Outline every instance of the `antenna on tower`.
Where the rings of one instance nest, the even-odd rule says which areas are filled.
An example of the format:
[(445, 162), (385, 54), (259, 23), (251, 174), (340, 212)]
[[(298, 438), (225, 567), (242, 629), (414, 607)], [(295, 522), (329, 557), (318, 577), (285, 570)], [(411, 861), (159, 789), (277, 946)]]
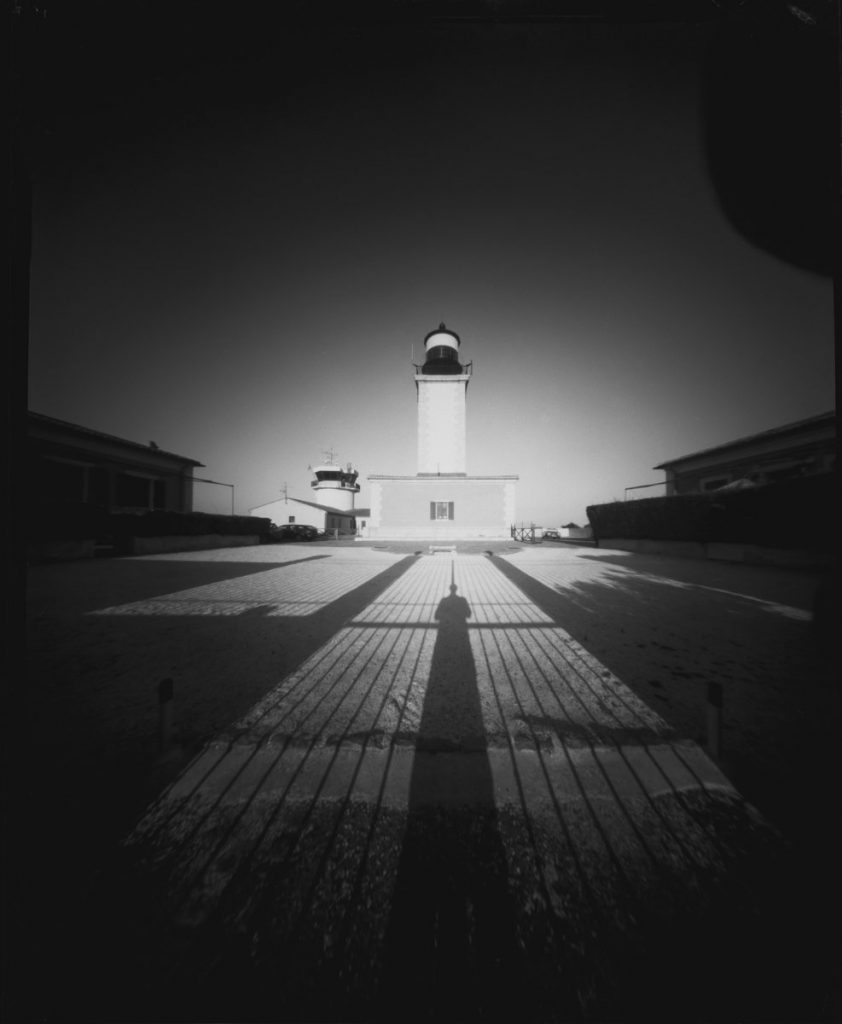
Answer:
[(287, 482), (284, 482), (283, 487), (281, 492), (284, 498), (284, 502), (287, 503), (288, 501), (287, 486)]

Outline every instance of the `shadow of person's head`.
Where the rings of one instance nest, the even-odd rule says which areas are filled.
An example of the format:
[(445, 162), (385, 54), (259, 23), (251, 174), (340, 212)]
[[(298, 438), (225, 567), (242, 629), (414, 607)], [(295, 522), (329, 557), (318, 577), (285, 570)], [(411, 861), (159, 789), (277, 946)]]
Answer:
[(436, 618), (442, 626), (449, 626), (454, 627), (460, 624), (464, 624), (467, 619), (471, 617), (471, 611), (468, 601), (458, 594), (458, 589), (456, 583), (451, 583), (449, 587), (449, 594), (441, 598), (436, 611)]

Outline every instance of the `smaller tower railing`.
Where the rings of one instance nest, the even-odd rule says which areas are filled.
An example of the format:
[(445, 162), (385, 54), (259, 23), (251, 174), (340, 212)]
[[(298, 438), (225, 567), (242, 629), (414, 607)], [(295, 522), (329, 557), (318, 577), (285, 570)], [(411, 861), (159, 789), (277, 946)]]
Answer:
[(333, 489), (342, 489), (356, 491), (360, 491), (360, 485), (354, 482), (343, 480), (321, 480), (316, 478), (311, 481), (310, 486), (314, 488), (320, 487), (326, 490)]

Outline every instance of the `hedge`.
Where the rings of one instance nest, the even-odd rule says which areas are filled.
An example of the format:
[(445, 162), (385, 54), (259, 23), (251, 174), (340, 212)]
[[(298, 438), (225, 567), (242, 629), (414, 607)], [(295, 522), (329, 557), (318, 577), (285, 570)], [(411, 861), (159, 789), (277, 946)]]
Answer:
[(193, 536), (213, 534), (226, 536), (239, 535), (267, 535), (272, 524), (271, 519), (247, 516), (233, 516), (191, 512), (185, 513), (170, 511), (151, 511), (138, 515), (127, 513), (114, 513), (109, 516), (110, 533), (116, 538), (128, 536), (156, 537), (163, 536)]
[(38, 505), (27, 510), (26, 535), (30, 542), (92, 539), (115, 543), (135, 537), (222, 535), (256, 535), (262, 538), (269, 535), (271, 520), (267, 518), (247, 516), (233, 516), (194, 512), (156, 511), (133, 513), (111, 513), (90, 504), (61, 502)]
[(836, 474), (824, 474), (738, 491), (724, 491), (643, 499), (590, 506), (586, 510), (596, 538), (639, 539), (752, 544), (780, 548), (821, 548), (833, 543), (838, 521)]

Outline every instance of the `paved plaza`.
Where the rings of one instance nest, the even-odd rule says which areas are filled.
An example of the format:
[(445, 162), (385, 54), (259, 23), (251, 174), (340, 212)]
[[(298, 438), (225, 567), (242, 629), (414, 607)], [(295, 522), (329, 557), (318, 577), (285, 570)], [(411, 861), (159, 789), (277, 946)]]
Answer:
[[(122, 701), (138, 701), (139, 687), (200, 657), (179, 647), (186, 626), (207, 645), (189, 693), (186, 679), (177, 678), (178, 716), (219, 723), (126, 833), (100, 884), (111, 991), (134, 993), (121, 1008), (127, 1019), (387, 1019), (556, 1020), (667, 1016), (681, 1003), (681, 1019), (716, 1019), (726, 1000), (744, 1015), (760, 1001), (762, 980), (785, 959), (796, 909), (779, 883), (787, 864), (786, 844), (691, 737), (659, 715), (559, 622), (542, 595), (616, 583), (633, 570), (565, 549), (461, 548), (455, 552), (379, 550), (370, 546), (288, 545), (118, 560), (77, 576), (75, 592), (90, 643), (139, 644), (136, 664), (119, 674)], [(703, 587), (774, 621), (801, 628), (810, 615), (783, 592), (764, 597), (663, 577), (661, 590)], [(260, 677), (252, 703), (223, 723), (227, 700), (215, 693), (250, 675)], [(53, 575), (39, 596), (41, 608), (64, 601)], [(280, 663), (290, 669), (265, 684)]]

